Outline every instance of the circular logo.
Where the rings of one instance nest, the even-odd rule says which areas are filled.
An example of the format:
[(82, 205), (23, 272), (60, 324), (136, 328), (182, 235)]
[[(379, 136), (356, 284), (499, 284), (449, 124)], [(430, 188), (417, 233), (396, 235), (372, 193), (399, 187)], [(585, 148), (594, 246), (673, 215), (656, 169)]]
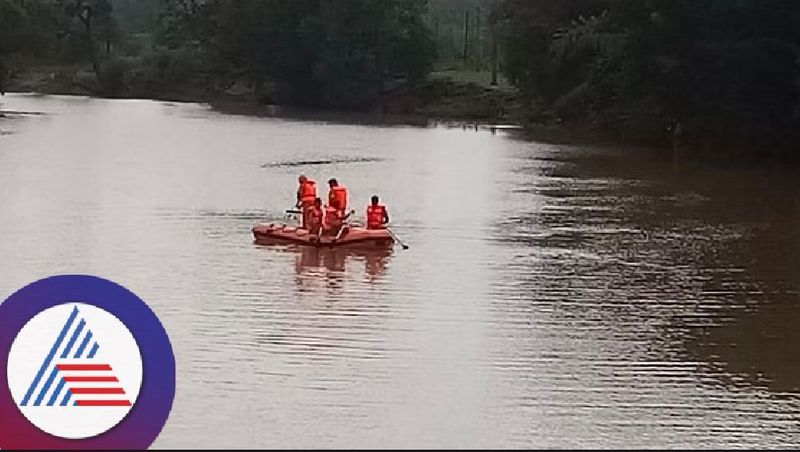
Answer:
[(90, 276), (58, 276), (39, 281), (20, 290), (0, 305), (0, 361), (6, 368), (0, 377), (0, 449), (145, 449), (151, 445), (165, 424), (173, 403), (175, 387), (175, 361), (167, 334), (154, 314), (141, 299), (123, 287), (106, 280)]
[(7, 365), (8, 384), (15, 402), (27, 419), (43, 431), (62, 438), (79, 439), (96, 436), (109, 430), (120, 422), (130, 411), (139, 393), (142, 377), (142, 368), (140, 352), (134, 338), (122, 322), (104, 310), (82, 303), (70, 303), (45, 310), (29, 321), (16, 337), (11, 349)]

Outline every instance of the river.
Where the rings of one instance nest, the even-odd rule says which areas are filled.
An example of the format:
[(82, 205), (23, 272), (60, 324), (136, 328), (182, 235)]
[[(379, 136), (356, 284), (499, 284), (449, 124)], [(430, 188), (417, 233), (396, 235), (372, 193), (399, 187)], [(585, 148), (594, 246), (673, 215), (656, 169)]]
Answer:
[[(198, 104), (13, 94), (0, 99), (2, 109), (45, 113), (0, 119), (0, 299), (35, 280), (55, 274), (94, 274), (123, 284), (150, 304), (170, 334), (177, 361), (177, 392), (171, 416), (154, 448), (759, 448), (796, 447), (800, 440), (800, 201), (798, 173), (783, 169), (747, 169), (674, 162), (641, 151), (542, 144), (511, 131), (374, 124), (320, 117), (297, 119), (227, 115)], [(334, 176), (351, 190), (352, 205), (361, 219), (370, 196), (377, 193), (387, 205), (395, 232), (410, 248), (383, 254), (257, 246), (250, 231), (256, 221), (281, 221), (293, 201), (300, 172), (323, 185)]]

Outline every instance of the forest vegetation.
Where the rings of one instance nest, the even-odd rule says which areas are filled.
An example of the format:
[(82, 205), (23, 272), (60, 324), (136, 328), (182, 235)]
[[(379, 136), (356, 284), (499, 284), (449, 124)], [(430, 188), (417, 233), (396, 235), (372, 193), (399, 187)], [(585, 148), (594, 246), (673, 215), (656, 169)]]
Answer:
[(713, 153), (797, 160), (796, 144), (800, 138), (800, 2), (789, 0), (177, 0), (0, 0), (0, 85), (4, 90), (89, 94), (99, 96), (188, 100), (241, 99), (259, 104), (420, 114), (475, 120), (581, 126), (617, 140), (684, 147)]

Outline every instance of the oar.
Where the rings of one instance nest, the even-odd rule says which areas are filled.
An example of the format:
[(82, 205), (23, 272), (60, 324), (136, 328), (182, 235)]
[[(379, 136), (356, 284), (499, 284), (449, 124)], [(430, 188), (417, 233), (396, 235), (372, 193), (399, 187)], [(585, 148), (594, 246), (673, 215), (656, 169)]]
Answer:
[(333, 247), (335, 243), (339, 240), (347, 227), (348, 226), (343, 225), (340, 229), (337, 234), (331, 242), (329, 247)]
[[(341, 237), (343, 233), (348, 226), (343, 223), (334, 239), (332, 241), (330, 245), (332, 247)], [(355, 214), (355, 210), (352, 210), (343, 218), (343, 222), (348, 219), (351, 215)]]
[(387, 227), (386, 229), (395, 240), (401, 245), (404, 250), (408, 250), (409, 248), (409, 246), (408, 246), (402, 242), (392, 230)]

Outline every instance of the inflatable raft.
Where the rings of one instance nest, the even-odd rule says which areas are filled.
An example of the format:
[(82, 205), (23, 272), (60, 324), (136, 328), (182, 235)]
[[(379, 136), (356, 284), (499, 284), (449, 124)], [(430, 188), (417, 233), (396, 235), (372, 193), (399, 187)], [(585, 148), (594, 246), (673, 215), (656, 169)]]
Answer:
[(385, 249), (392, 248), (395, 242), (394, 238), (388, 230), (371, 230), (357, 226), (345, 226), (339, 237), (327, 236), (316, 237), (307, 230), (284, 224), (261, 223), (254, 226), (252, 230), (257, 243), (266, 245), (279, 244), (295, 244), (318, 247), (329, 247), (363, 249)]

